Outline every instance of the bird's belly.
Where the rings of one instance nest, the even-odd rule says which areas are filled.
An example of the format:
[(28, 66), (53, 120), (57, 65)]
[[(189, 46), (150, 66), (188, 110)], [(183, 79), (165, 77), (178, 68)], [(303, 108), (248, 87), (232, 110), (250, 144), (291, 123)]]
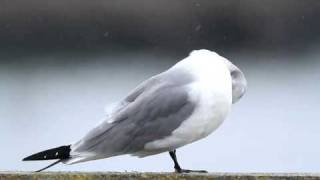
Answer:
[(182, 146), (193, 142), (203, 138), (207, 136), (219, 127), (228, 114), (230, 110), (232, 101), (230, 93), (226, 92), (214, 92), (216, 93), (208, 92), (201, 92), (199, 96), (195, 96), (194, 102), (197, 103), (197, 107), (192, 115), (180, 125), (177, 129), (173, 131), (171, 135), (163, 139), (157, 140), (150, 142), (145, 145), (145, 150), (150, 152), (159, 150), (166, 151), (172, 150)]
[(180, 127), (171, 134), (181, 141), (176, 145), (180, 146), (191, 143), (197, 140), (204, 138), (210, 134), (219, 127), (228, 114), (230, 110), (231, 102), (227, 98), (219, 96), (220, 97), (216, 97), (214, 102), (202, 101), (198, 107), (195, 111), (192, 116), (189, 117), (186, 121), (182, 123)]
[(200, 105), (203, 106), (196, 110), (196, 111), (193, 116), (192, 116), (181, 126), (181, 130), (179, 129), (178, 128), (176, 132), (173, 133), (179, 136), (184, 137), (188, 137), (190, 143), (191, 142), (192, 142), (205, 137), (212, 133), (212, 132), (218, 128), (226, 117), (229, 111), (230, 107), (227, 102), (224, 102), (220, 101), (220, 102), (212, 104), (213, 105)]

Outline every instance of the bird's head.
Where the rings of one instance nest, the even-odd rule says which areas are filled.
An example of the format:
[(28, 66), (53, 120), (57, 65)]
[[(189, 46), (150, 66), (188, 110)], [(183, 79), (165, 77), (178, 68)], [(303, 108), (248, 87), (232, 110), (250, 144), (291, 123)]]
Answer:
[(247, 89), (247, 81), (242, 71), (236, 66), (228, 60), (224, 58), (223, 58), (230, 72), (230, 73), (232, 80), (232, 103), (236, 103), (245, 93)]
[(193, 59), (197, 59), (197, 61), (202, 60), (202, 65), (203, 65), (207, 66), (208, 60), (212, 61), (213, 60), (218, 61), (222, 61), (227, 67), (230, 73), (230, 74), (232, 81), (232, 103), (236, 103), (245, 93), (247, 88), (247, 82), (245, 77), (241, 70), (231, 62), (227, 59), (212, 51), (204, 49), (200, 49), (202, 50), (195, 50), (191, 52), (190, 57), (191, 55), (191, 60)]

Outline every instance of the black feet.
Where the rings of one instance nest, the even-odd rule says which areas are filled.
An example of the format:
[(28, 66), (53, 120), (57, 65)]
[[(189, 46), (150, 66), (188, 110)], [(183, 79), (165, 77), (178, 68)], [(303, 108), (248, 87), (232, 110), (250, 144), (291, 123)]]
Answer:
[(178, 173), (209, 173), (205, 170), (195, 170), (181, 169), (175, 169), (175, 172)]
[(177, 173), (207, 173), (207, 171), (203, 170), (194, 170), (182, 169), (178, 163), (176, 155), (176, 150), (172, 151), (169, 152), (170, 156), (174, 162), (174, 166), (176, 174)]

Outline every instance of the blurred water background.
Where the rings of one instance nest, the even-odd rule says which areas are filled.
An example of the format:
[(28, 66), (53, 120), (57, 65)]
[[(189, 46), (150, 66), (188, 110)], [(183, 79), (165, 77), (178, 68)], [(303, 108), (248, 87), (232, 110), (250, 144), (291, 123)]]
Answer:
[[(178, 150), (178, 157), (182, 167), (222, 172), (320, 172), (319, 142), (320, 130), (318, 103), (320, 96), (320, 70), (319, 39), (320, 25), (317, 20), (320, 14), (320, 2), (316, 0), (298, 1), (255, 1), (251, 0), (239, 1), (172, 1), (148, 0), (130, 1), (126, 0), (112, 1), (41, 1), (34, 0), (29, 2), (7, 1), (0, 1), (0, 170), (36, 170), (48, 164), (48, 162), (21, 162), (22, 158), (34, 152), (70, 143), (77, 140), (104, 118), (104, 107), (123, 98), (129, 91), (146, 78), (165, 70), (184, 57), (193, 49), (206, 48), (217, 52), (234, 62), (245, 74), (248, 81), (248, 92), (239, 103), (234, 105), (232, 113), (221, 127), (208, 138), (182, 148)], [(128, 156), (122, 156), (69, 166), (58, 165), (50, 169), (56, 171), (172, 171), (173, 165), (167, 153), (141, 159)]]

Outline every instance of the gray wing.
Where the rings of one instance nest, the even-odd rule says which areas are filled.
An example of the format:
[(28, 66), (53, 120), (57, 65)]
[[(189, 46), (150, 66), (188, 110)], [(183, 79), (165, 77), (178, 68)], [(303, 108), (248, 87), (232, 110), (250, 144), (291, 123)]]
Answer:
[(154, 140), (160, 139), (170, 135), (175, 129), (179, 127), (181, 123), (191, 115), (195, 107), (195, 105), (189, 100), (189, 96), (184, 84), (170, 83), (153, 78), (152, 79), (144, 83), (123, 100), (123, 107), (119, 109), (116, 113), (111, 116), (115, 119), (112, 123), (104, 122), (99, 126), (90, 131), (85, 137), (74, 145), (73, 151), (78, 152), (88, 152), (96, 154), (112, 156), (117, 155), (137, 152), (143, 149), (145, 144)]

